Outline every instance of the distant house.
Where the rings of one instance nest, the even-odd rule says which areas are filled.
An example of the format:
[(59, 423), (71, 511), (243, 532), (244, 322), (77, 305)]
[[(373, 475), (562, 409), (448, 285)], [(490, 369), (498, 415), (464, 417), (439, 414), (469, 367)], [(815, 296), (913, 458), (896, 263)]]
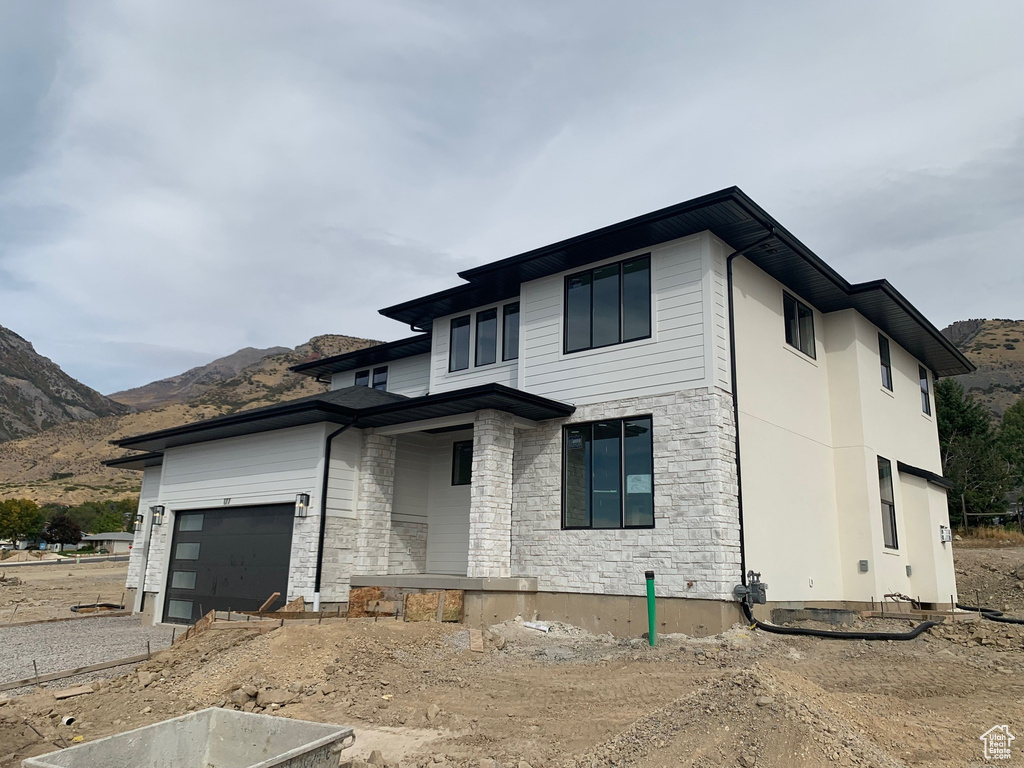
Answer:
[(111, 554), (122, 554), (130, 552), (135, 534), (126, 532), (106, 532), (108, 533), (86, 534), (79, 543), (78, 548), (92, 547), (98, 550), (104, 549)]
[(127, 587), (138, 591), (135, 607), (159, 621), (190, 622), (212, 608), (254, 609), (275, 593), (330, 610), (347, 602), (351, 587), (464, 590), (467, 622), (488, 623), (520, 614), (567, 621), (625, 636), (642, 632), (645, 572), (654, 571), (665, 632), (714, 633), (742, 618), (734, 592), (748, 570), (762, 573), (771, 605), (868, 607), (888, 592), (909, 594), (928, 604), (947, 604), (956, 590), (936, 424), (933, 393), (935, 378), (970, 372), (974, 366), (886, 280), (852, 285), (738, 189), (731, 188), (460, 273), (464, 284), (381, 310), (417, 334), (409, 338), (297, 366), (292, 370), (330, 383), (331, 392), (120, 440), (118, 446), (143, 452), (108, 463), (145, 473)]

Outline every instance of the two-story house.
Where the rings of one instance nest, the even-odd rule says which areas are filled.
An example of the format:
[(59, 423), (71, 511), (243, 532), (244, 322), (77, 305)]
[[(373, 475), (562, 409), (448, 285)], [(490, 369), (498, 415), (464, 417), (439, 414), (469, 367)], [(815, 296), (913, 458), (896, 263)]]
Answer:
[(467, 620), (488, 623), (519, 614), (571, 622), (623, 636), (642, 632), (645, 571), (654, 571), (665, 631), (716, 632), (741, 618), (733, 590), (748, 569), (762, 573), (772, 605), (863, 606), (894, 592), (945, 605), (956, 592), (932, 393), (935, 378), (972, 371), (972, 365), (887, 281), (851, 285), (737, 188), (731, 188), (461, 273), (463, 285), (381, 310), (416, 333), (402, 340), (297, 366), (294, 370), (330, 382), (329, 393), (121, 440), (121, 447), (145, 451), (110, 463), (144, 471), (140, 518), (128, 579), (137, 609), (156, 620), (189, 622), (212, 608), (254, 609), (274, 592), (328, 609), (347, 602), (350, 586), (464, 589)]

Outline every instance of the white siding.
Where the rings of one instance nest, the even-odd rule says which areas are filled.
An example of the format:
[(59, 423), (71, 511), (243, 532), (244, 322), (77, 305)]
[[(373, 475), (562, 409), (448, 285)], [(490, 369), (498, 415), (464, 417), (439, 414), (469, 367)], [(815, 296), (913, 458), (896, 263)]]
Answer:
[(601, 261), (590, 266), (614, 262), (645, 253), (651, 253), (653, 327), (650, 339), (568, 354), (563, 353), (563, 310), (564, 278), (575, 270), (525, 283), (521, 289), (521, 363), (520, 388), (533, 393), (578, 404), (601, 402), (617, 398), (649, 395), (705, 386), (705, 348), (704, 279), (708, 238), (701, 234)]
[(405, 435), (401, 435), (397, 437), (394, 494), (392, 513), (392, 519), (396, 521), (427, 523), (429, 500), (430, 469), (434, 438), (425, 434), (416, 433)]
[[(471, 313), (461, 312), (453, 315), (435, 319), (433, 323), (432, 354), (430, 376), (430, 392), (435, 393), (466, 388), (489, 383), (497, 383), (516, 388), (518, 380), (518, 360), (502, 361), (502, 338), (503, 306), (517, 302), (519, 298), (513, 298), (499, 304), (492, 304), (475, 308)], [(475, 366), (476, 322), (476, 312), (497, 307), (499, 323), (498, 331), (496, 363), (479, 367)], [(470, 368), (461, 371), (449, 372), (450, 319), (470, 314)], [(522, 326), (520, 332), (520, 355), (522, 347)]]
[(735, 250), (716, 237), (709, 234), (710, 247), (708, 277), (709, 293), (706, 305), (706, 315), (712, 318), (712, 331), (709, 338), (710, 359), (713, 359), (713, 385), (732, 392), (731, 362), (729, 340), (727, 256)]
[(149, 525), (148, 514), (149, 507), (157, 503), (160, 489), (161, 466), (146, 468), (143, 472), (142, 484), (137, 512), (146, 516), (146, 524), (136, 528), (129, 560), (129, 567), (126, 582), (126, 588), (137, 588), (142, 561), (146, 554), (145, 527)]
[(326, 512), (328, 516), (350, 518), (355, 519), (357, 497), (359, 464), (362, 442), (362, 431), (358, 429), (349, 429), (332, 439), (329, 476), (328, 477)]
[[(387, 391), (411, 397), (421, 396), (428, 393), (430, 381), (430, 355), (426, 353), (392, 361), (387, 364), (388, 370)], [(332, 391), (354, 385), (355, 370), (333, 374), (330, 387)], [(369, 369), (378, 368), (382, 366), (370, 366)], [(362, 368), (358, 370), (367, 370), (367, 368)]]
[(453, 486), (451, 482), (452, 443), (457, 440), (472, 439), (472, 431), (435, 435), (430, 455), (427, 557), (427, 570), (431, 573), (466, 575), (468, 567), (470, 508), (471, 485)]

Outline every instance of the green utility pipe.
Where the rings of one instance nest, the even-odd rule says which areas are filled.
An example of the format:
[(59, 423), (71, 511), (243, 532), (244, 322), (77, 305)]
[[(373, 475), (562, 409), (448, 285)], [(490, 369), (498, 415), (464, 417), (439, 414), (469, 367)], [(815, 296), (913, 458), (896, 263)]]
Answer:
[(654, 571), (645, 571), (647, 602), (649, 646), (656, 646), (656, 615), (655, 592)]

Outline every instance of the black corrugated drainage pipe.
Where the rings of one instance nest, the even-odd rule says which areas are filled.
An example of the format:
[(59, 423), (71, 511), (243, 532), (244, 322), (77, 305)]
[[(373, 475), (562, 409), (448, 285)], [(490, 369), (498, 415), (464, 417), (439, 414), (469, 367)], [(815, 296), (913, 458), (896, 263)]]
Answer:
[(980, 614), (984, 618), (993, 621), (1004, 623), (1024, 625), (1024, 619), (1004, 615), (1002, 611), (980, 607), (974, 607), (956, 603), (956, 607), (960, 609)]
[(356, 424), (357, 418), (336, 430), (327, 436), (325, 444), (323, 477), (321, 489), (320, 504), (320, 514), (315, 577), (314, 590), (314, 612), (318, 612), (320, 608), (320, 598), (323, 564), (323, 557), (326, 529), (326, 518), (327, 494), (330, 470), (331, 447), (334, 438), (341, 434)]
[(769, 234), (745, 248), (733, 251), (726, 259), (730, 359), (735, 439), (735, 455), (740, 555), (741, 584), (746, 585), (746, 568), (741, 467), (739, 423), (738, 390), (737, 386), (735, 318), (733, 291), (733, 259), (777, 237), (774, 226), (769, 226)]
[(774, 634), (808, 636), (835, 639), (862, 640), (872, 641), (877, 640), (888, 640), (901, 641), (914, 639), (932, 627), (937, 626), (940, 622), (928, 621), (922, 622), (908, 632), (867, 632), (822, 630), (794, 627), (783, 627), (758, 621), (753, 616), (749, 605), (744, 601), (742, 605), (745, 614), (752, 627)]

